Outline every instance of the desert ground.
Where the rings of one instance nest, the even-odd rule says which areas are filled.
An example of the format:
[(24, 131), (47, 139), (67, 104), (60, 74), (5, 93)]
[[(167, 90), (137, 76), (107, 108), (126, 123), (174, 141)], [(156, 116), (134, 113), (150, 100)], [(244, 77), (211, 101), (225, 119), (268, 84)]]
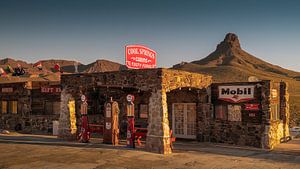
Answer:
[(110, 168), (113, 169), (154, 169), (158, 168), (167, 169), (187, 169), (202, 168), (227, 169), (237, 168), (250, 169), (269, 168), (276, 169), (274, 168), (295, 169), (300, 168), (300, 140), (297, 139), (288, 144), (284, 144), (273, 151), (267, 151), (259, 149), (243, 147), (238, 147), (219, 144), (189, 142), (177, 141), (174, 146), (175, 149), (172, 155), (163, 155), (151, 153), (144, 151), (143, 146), (136, 149), (128, 149), (123, 143), (119, 146), (114, 146), (102, 144), (100, 139), (93, 139), (89, 144), (72, 142), (67, 142), (60, 140), (53, 136), (15, 134), (7, 135), (0, 135), (0, 169), (13, 168), (17, 169), (30, 168), (34, 168), (65, 169), (69, 168), (106, 169)]

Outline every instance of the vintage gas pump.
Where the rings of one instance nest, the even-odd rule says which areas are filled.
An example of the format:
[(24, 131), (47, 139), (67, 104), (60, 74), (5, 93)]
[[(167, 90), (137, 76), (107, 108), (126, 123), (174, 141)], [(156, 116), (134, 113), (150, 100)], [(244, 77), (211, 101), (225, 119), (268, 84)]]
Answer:
[(118, 145), (119, 143), (119, 107), (117, 102), (112, 100), (112, 98), (107, 102), (105, 104), (105, 120), (103, 138), (103, 143), (111, 144), (114, 145)]
[(87, 96), (83, 95), (81, 97), (82, 104), (81, 102), (81, 128), (79, 136), (79, 141), (85, 143), (89, 142), (90, 137), (90, 133), (88, 128), (88, 124), (87, 109), (88, 106), (86, 97)]
[(135, 148), (135, 137), (134, 120), (134, 105), (133, 100), (134, 102), (134, 96), (132, 95), (127, 95), (127, 104), (126, 108), (127, 112), (127, 123), (128, 121), (127, 128), (127, 137), (126, 144), (127, 142), (127, 147), (131, 148)]

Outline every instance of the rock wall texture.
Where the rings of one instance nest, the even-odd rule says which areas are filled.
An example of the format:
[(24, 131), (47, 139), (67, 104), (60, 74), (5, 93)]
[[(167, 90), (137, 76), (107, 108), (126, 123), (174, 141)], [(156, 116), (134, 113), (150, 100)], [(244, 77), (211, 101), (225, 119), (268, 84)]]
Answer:
[(76, 139), (77, 130), (76, 121), (77, 121), (76, 116), (75, 109), (76, 109), (75, 105), (76, 105), (75, 101), (71, 94), (66, 93), (66, 91), (64, 88), (61, 93), (61, 111), (60, 115), (59, 120), (58, 137), (69, 140), (73, 140)]
[[(56, 114), (45, 114), (45, 107), (42, 107), (40, 111), (33, 113), (32, 110), (36, 108), (38, 105), (34, 105), (31, 100), (36, 99), (40, 105), (45, 105), (45, 100), (50, 101), (48, 100), (55, 101), (59, 101), (60, 95), (56, 94), (50, 94), (40, 93), (40, 85), (42, 84), (36, 83), (23, 82), (21, 83), (12, 83), (0, 84), (0, 88), (11, 88), (12, 88), (12, 92), (3, 92), (0, 90), (0, 101), (6, 101), (8, 102), (13, 101), (17, 101), (17, 114), (11, 112), (3, 113), (1, 112), (2, 108), (2, 104), (0, 103), (0, 128), (3, 129), (16, 130), (20, 132), (27, 133), (35, 133), (52, 134), (53, 120), (58, 120), (59, 112), (56, 112)], [(32, 88), (33, 83), (37, 87), (33, 90)]]
[[(288, 87), (287, 83), (281, 81), (278, 85), (270, 84), (270, 89), (278, 89), (280, 92), (279, 99), (278, 103), (280, 107), (279, 108), (280, 114), (279, 112), (280, 118), (281, 119), (275, 120), (270, 116), (271, 111), (272, 111), (270, 107), (269, 106), (268, 115), (266, 121), (264, 136), (262, 142), (262, 147), (268, 149), (272, 149), (277, 145), (286, 140), (286, 137), (290, 136), (289, 131), (289, 115), (290, 117), (289, 108), (289, 95), (287, 91)], [(267, 93), (268, 94), (269, 94), (268, 100), (269, 98), (269, 105), (273, 102), (271, 98), (271, 94)]]
[[(202, 109), (203, 112), (198, 119), (203, 123), (199, 123), (199, 132), (198, 141), (205, 141), (223, 143), (257, 147), (262, 148), (271, 149), (279, 143), (281, 139), (289, 136), (288, 129), (289, 110), (288, 109), (288, 95), (285, 82), (278, 83), (270, 81), (262, 81), (260, 82), (248, 82), (213, 84), (212, 89), (212, 105), (209, 107), (204, 105)], [(255, 91), (254, 95), (255, 99), (240, 103), (232, 103), (224, 101), (218, 99), (218, 85), (235, 85), (239, 86), (244, 85), (255, 85)], [(234, 105), (241, 106), (241, 121), (229, 121), (227, 118), (223, 119), (217, 119), (214, 113), (216, 105)], [(259, 110), (255, 111), (245, 109), (245, 104), (259, 104)], [(278, 111), (278, 116), (276, 116), (276, 111)]]

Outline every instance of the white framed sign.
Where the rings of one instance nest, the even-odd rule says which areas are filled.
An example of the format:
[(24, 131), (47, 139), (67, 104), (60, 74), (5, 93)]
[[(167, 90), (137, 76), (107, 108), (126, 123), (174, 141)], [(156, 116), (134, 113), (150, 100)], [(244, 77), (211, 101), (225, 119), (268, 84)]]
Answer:
[(245, 85), (235, 86), (231, 86), (227, 85), (229, 86), (219, 86), (218, 89), (219, 92), (218, 99), (234, 103), (238, 103), (247, 101), (255, 99), (254, 98), (254, 85)]
[(108, 130), (112, 129), (111, 128), (111, 123), (110, 122), (106, 122), (105, 128)]
[(228, 105), (228, 121), (241, 121), (241, 106), (237, 105)]
[(107, 103), (106, 106), (106, 117), (109, 118), (111, 117), (112, 111), (112, 107), (111, 103)]

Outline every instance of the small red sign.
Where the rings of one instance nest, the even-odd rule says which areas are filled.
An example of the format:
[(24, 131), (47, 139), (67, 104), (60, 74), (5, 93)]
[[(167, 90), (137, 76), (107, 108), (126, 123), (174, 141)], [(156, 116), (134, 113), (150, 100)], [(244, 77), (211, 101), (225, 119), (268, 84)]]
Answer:
[(141, 45), (129, 45), (125, 47), (125, 59), (126, 65), (128, 68), (135, 69), (140, 69), (155, 68), (156, 66), (156, 55), (157, 55), (155, 51), (151, 49)]
[(259, 104), (245, 104), (245, 110), (259, 110)]

